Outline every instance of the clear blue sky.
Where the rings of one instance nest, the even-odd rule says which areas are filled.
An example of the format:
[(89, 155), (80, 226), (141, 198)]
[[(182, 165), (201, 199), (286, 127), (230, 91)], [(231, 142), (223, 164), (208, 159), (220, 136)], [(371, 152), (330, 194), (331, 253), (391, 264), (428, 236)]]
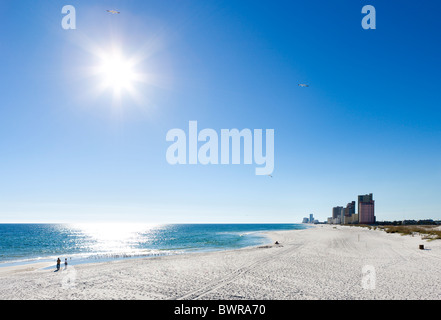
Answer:
[[(377, 220), (441, 218), (441, 100), (440, 96), (441, 52), (441, 3), (437, 1), (265, 1), (139, 0), (109, 1), (11, 0), (0, 2), (0, 222), (61, 222), (99, 220), (162, 222), (299, 222), (311, 212), (321, 221), (330, 216), (332, 207), (356, 200), (359, 194), (374, 193)], [(169, 144), (165, 138), (167, 131), (174, 128), (187, 129), (189, 120), (197, 120), (200, 129), (275, 129), (275, 167), (273, 178), (254, 175), (255, 165), (168, 165), (165, 156)], [(136, 83), (137, 96), (125, 93), (116, 102), (110, 89), (98, 91), (98, 78), (89, 74), (90, 69), (99, 63), (95, 50), (108, 51), (117, 46), (125, 56), (139, 58), (135, 71), (150, 75), (148, 82)], [(367, 4), (374, 5), (377, 12), (377, 30), (363, 30), (361, 8)], [(76, 6), (77, 30), (62, 30), (62, 7), (68, 4)], [(116, 9), (122, 14), (110, 15), (106, 9)], [(297, 83), (309, 83), (310, 88), (299, 88)]]

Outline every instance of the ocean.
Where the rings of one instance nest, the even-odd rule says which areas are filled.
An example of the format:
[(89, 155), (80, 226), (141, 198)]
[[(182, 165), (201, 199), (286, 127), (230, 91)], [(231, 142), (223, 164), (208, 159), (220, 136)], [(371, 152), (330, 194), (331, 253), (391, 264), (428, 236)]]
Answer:
[(236, 249), (251, 246), (261, 245), (270, 243), (270, 239), (261, 232), (267, 231), (304, 229), (305, 225), (299, 224), (163, 224), (159, 225), (147, 224), (109, 223), (91, 224), (0, 224), (0, 267), (25, 264), (39, 262), (54, 261), (59, 258), (63, 261), (67, 258), (69, 264), (73, 265), (91, 262), (101, 262), (111, 260), (187, 253), (194, 252)]

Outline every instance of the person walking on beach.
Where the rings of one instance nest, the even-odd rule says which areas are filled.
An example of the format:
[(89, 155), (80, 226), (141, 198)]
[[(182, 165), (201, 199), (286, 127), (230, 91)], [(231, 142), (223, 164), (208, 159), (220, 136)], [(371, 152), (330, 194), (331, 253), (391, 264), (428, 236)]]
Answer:
[(61, 269), (60, 268), (61, 261), (59, 257), (57, 260), (57, 270)]
[(67, 258), (65, 258), (65, 269), (67, 269), (68, 261), (67, 263)]

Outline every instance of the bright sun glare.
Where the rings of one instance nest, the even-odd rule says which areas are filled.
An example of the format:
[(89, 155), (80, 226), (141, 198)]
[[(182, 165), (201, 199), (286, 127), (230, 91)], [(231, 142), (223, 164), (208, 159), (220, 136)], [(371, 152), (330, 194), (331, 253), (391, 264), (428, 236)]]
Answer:
[(111, 88), (115, 92), (120, 92), (122, 89), (131, 90), (132, 87), (137, 78), (135, 73), (133, 64), (129, 63), (131, 62), (118, 54), (113, 54), (102, 58), (101, 64), (99, 68), (99, 73), (102, 75), (104, 88)]
[(118, 100), (126, 93), (130, 94), (133, 98), (137, 98), (138, 93), (135, 87), (137, 83), (144, 82), (144, 78), (141, 73), (139, 73), (140, 66), (138, 64), (140, 60), (135, 57), (127, 58), (121, 51), (114, 48), (113, 50), (105, 51), (101, 51), (97, 54), (98, 60), (97, 64), (93, 69), (93, 74), (99, 78), (99, 88), (101, 92), (112, 92), (114, 97)]
[(84, 46), (91, 56), (90, 64), (84, 70), (88, 78), (92, 78), (90, 92), (96, 98), (101, 97), (105, 97), (106, 101), (111, 101), (111, 104), (105, 104), (106, 107), (110, 107), (112, 111), (119, 115), (122, 112), (132, 106), (143, 109), (151, 106), (151, 97), (147, 97), (152, 91), (152, 87), (160, 87), (163, 83), (163, 77), (159, 77), (150, 70), (150, 65), (147, 61), (153, 53), (149, 51), (145, 51), (141, 48), (135, 49), (117, 42), (106, 46), (102, 46), (92, 43)]

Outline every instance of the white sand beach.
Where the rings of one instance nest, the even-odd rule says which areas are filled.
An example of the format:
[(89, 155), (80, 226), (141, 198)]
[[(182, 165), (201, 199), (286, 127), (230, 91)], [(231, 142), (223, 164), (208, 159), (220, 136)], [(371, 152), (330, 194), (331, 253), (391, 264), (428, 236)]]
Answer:
[[(441, 240), (427, 241), (418, 236), (402, 236), (398, 234), (388, 234), (383, 231), (356, 227), (324, 225), (320, 225), (304, 230), (270, 232), (269, 236), (280, 244), (229, 251), (190, 254), (149, 258), (132, 259), (101, 263), (72, 266), (58, 272), (39, 269), (43, 265), (0, 268), (0, 299), (186, 299), (267, 299), (272, 300), (295, 299), (380, 299), (384, 300), (399, 299), (441, 299)], [(419, 250), (419, 244), (424, 244), (425, 250)], [(369, 273), (364, 273), (364, 266), (368, 266)]]

